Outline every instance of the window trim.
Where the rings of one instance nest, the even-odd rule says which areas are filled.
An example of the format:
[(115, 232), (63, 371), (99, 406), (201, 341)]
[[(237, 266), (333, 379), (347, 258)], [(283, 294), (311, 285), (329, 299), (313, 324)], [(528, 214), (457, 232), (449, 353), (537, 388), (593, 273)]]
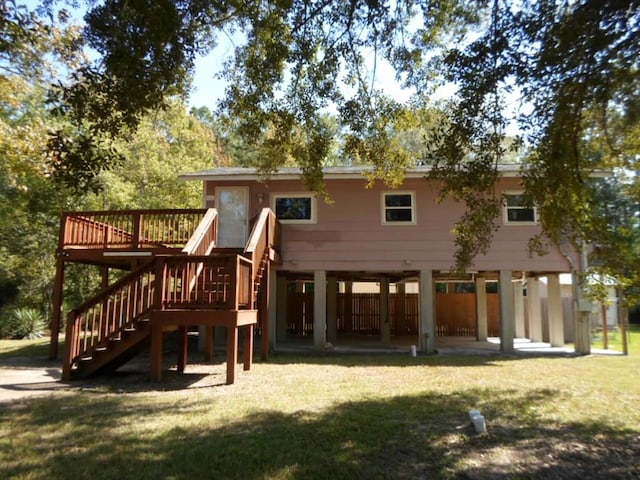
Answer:
[[(511, 190), (503, 192), (502, 213), (503, 211), (503, 225), (512, 226), (521, 226), (538, 225), (538, 214), (536, 206), (530, 207), (521, 206), (515, 207), (509, 207), (507, 203), (507, 199), (506, 197), (510, 196), (523, 195), (525, 191), (519, 190)], [(517, 221), (509, 220), (508, 214), (509, 210), (514, 208), (527, 209), (533, 209), (534, 221)]]
[[(381, 225), (416, 225), (417, 221), (416, 216), (416, 198), (415, 191), (385, 191), (381, 192)], [(411, 221), (387, 221), (386, 216), (386, 212), (388, 208), (394, 209), (398, 209), (402, 208), (405, 209), (410, 207), (387, 207), (385, 200), (388, 195), (409, 195), (411, 199)]]
[(275, 193), (271, 194), (270, 202), (272, 210), (277, 217), (276, 208), (276, 203), (277, 199), (286, 198), (311, 198), (311, 218), (302, 220), (294, 219), (278, 219), (281, 224), (293, 224), (297, 225), (304, 224), (317, 224), (317, 196), (311, 193), (295, 192), (289, 193), (286, 192), (282, 193)]

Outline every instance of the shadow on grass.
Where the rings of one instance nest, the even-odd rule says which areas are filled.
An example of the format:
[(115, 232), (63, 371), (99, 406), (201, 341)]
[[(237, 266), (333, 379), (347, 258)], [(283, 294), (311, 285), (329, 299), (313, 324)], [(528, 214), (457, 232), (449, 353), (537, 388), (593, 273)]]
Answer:
[[(32, 402), (25, 406), (0, 411), (0, 429), (3, 433), (0, 451), (0, 478), (61, 479), (67, 478), (172, 479), (405, 479), (428, 478), (637, 478), (640, 473), (638, 432), (604, 425), (544, 423), (530, 413), (539, 405), (553, 401), (559, 392), (548, 390), (534, 391), (524, 396), (515, 391), (501, 392), (500, 398), (495, 398), (496, 391), (478, 389), (449, 395), (428, 393), (377, 400), (342, 403), (321, 412), (302, 409), (294, 412), (260, 411), (224, 421), (215, 412), (227, 398), (211, 396), (203, 399), (177, 401), (173, 404), (127, 396), (79, 394), (61, 399)], [(471, 406), (479, 407), (489, 420), (489, 434), (475, 435), (465, 414)]]
[(340, 353), (334, 352), (317, 352), (293, 353), (285, 352), (270, 355), (268, 362), (281, 365), (294, 364), (353, 366), (385, 366), (402, 367), (425, 366), (453, 366), (457, 367), (496, 366), (504, 362), (538, 358), (580, 358), (574, 355), (500, 354), (453, 354), (443, 355), (435, 354), (412, 357), (408, 354), (395, 352)]

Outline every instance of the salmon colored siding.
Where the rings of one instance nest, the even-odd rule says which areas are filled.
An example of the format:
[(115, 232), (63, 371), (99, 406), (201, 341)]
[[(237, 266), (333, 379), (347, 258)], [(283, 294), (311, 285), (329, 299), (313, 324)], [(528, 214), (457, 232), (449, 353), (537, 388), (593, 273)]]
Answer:
[[(317, 224), (282, 224), (282, 269), (297, 271), (331, 270), (342, 271), (399, 271), (429, 269), (438, 270), (449, 270), (454, 262), (454, 237), (451, 231), (455, 223), (464, 211), (464, 206), (449, 200), (437, 204), (435, 200), (436, 192), (433, 183), (423, 179), (407, 179), (397, 191), (414, 192), (415, 210), (415, 225), (382, 225), (382, 192), (392, 191), (379, 183), (366, 189), (366, 179), (328, 179), (326, 184), (332, 203), (328, 204), (321, 199), (317, 200)], [(569, 269), (566, 259), (555, 248), (546, 256), (528, 256), (527, 242), (539, 229), (534, 225), (504, 225), (496, 232), (489, 252), (476, 258), (473, 269), (479, 271), (516, 270), (546, 272), (563, 272)], [(205, 196), (214, 196), (216, 186), (250, 186), (250, 216), (257, 215), (261, 208), (271, 206), (271, 195), (285, 193), (304, 193), (305, 189), (299, 180), (271, 180), (265, 183), (250, 181), (207, 181)], [(499, 192), (520, 189), (518, 178), (502, 178), (499, 184)], [(215, 206), (210, 200), (206, 206)], [(502, 215), (497, 222), (502, 225)]]

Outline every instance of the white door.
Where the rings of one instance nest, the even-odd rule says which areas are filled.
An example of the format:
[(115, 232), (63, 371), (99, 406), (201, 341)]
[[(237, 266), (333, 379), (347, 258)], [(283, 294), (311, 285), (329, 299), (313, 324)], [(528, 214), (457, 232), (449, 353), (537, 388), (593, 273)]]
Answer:
[(215, 195), (215, 203), (218, 214), (218, 247), (231, 247), (236, 248), (245, 246), (248, 233), (249, 187), (217, 187)]

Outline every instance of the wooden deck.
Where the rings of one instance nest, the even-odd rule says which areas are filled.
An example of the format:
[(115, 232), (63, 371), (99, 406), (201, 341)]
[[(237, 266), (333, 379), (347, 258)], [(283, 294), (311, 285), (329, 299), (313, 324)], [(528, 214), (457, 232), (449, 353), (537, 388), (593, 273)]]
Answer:
[[(215, 246), (217, 235), (217, 214), (214, 209), (198, 210), (91, 212), (65, 213), (62, 218), (54, 306), (51, 356), (56, 357), (65, 264), (70, 262), (97, 265), (103, 268), (103, 291), (70, 312), (67, 317), (63, 378), (92, 375), (117, 367), (146, 342), (151, 344), (151, 378), (158, 380), (161, 376), (163, 336), (165, 332), (179, 330), (184, 351), (180, 352), (179, 367), (183, 371), (186, 361), (186, 336), (189, 327), (203, 326), (208, 333), (217, 325), (227, 329), (227, 383), (234, 383), (238, 348), (238, 330), (246, 328), (244, 369), (249, 369), (252, 363), (253, 329), (258, 326), (268, 336), (267, 311), (259, 315), (258, 308), (267, 309), (269, 263), (277, 258), (278, 223), (271, 211), (265, 208), (254, 223), (253, 230), (245, 249), (220, 249)], [(130, 270), (129, 274), (110, 285), (108, 277), (109, 267)]]

